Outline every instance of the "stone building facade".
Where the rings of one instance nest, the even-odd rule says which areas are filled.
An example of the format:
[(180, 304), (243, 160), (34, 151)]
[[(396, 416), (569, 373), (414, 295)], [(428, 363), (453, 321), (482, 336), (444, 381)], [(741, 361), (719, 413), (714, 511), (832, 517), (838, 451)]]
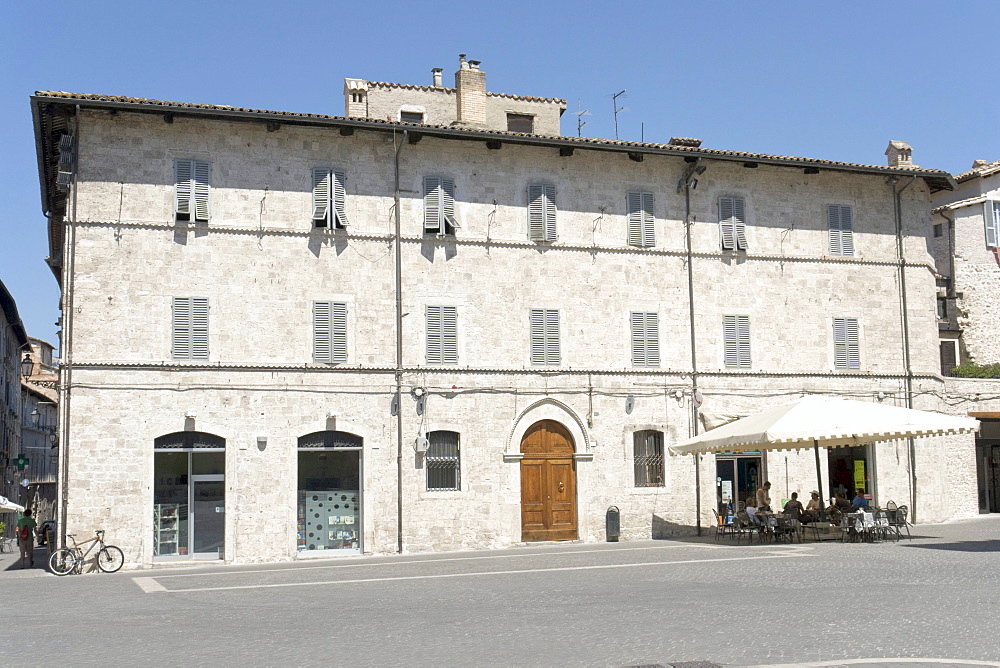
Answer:
[[(532, 135), (361, 118), (290, 114), (105, 96), (39, 92), (32, 98), (45, 207), (51, 214), (52, 263), (61, 273), (64, 324), (61, 351), (61, 526), (79, 530), (106, 528), (134, 566), (197, 556), (247, 562), (352, 553), (492, 548), (541, 539), (604, 540), (606, 509), (620, 509), (623, 540), (685, 534), (710, 523), (716, 501), (742, 501), (748, 489), (770, 478), (775, 500), (815, 484), (813, 452), (736, 457), (676, 457), (668, 447), (700, 430), (699, 411), (741, 414), (817, 392), (945, 411), (937, 355), (936, 283), (927, 237), (932, 192), (955, 185), (948, 174), (928, 169), (870, 166), (708, 149), (688, 140), (665, 145)], [(918, 440), (913, 463), (904, 442), (826, 453), (828, 484), (862, 484), (875, 501), (909, 502), (919, 521), (940, 521), (977, 512), (970, 438)]]
[[(21, 366), (24, 350), (28, 344), (28, 339), (12, 295), (0, 280), (0, 464), (2, 475), (0, 479), (0, 495), (20, 505), (24, 505), (25, 493), (20, 483), (24, 473), (18, 470), (15, 463), (17, 457), (22, 454), (21, 442), (22, 434), (21, 415), (22, 411)], [(7, 521), (8, 527), (13, 527), (15, 523)]]
[(40, 523), (45, 520), (55, 519), (57, 482), (58, 426), (58, 371), (53, 346), (47, 342), (29, 337), (29, 346), (23, 354), (33, 362), (29, 373), (22, 377), (23, 399), (21, 409), (22, 437), (22, 451), (30, 460), (23, 473), (28, 482), (25, 495), (26, 505), (33, 508), (35, 519)]

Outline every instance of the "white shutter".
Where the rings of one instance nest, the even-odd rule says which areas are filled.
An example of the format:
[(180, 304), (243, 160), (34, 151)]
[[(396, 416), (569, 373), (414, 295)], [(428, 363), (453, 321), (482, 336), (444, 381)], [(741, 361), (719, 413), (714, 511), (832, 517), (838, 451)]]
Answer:
[[(455, 185), (453, 179), (442, 178), (441, 183), (442, 197), (441, 195), (442, 213), (443, 221), (453, 228), (459, 228), (460, 226), (456, 218), (455, 211)], [(443, 233), (448, 231), (442, 228)]]
[(426, 306), (426, 360), (428, 364), (440, 364), (442, 359), (442, 307), (438, 306)]
[(749, 316), (745, 315), (736, 316), (737, 341), (738, 345), (738, 366), (741, 368), (750, 368), (751, 364), (750, 349)]
[(731, 315), (724, 315), (724, 363), (726, 368), (736, 368), (739, 364), (739, 348), (738, 337), (737, 316)]
[(857, 318), (833, 318), (834, 336), (834, 365), (836, 369), (860, 369), (859, 330)]
[(189, 359), (191, 355), (191, 298), (174, 298), (172, 304), (173, 315), (172, 330), (172, 356), (176, 359)]
[(1000, 201), (993, 201), (987, 200), (984, 204), (984, 217), (986, 240), (986, 246), (990, 248), (995, 248), (1000, 246)]
[(329, 224), (328, 220), (330, 199), (330, 174), (329, 170), (321, 168), (314, 168), (312, 171), (312, 187), (313, 209), (312, 217), (318, 227), (324, 227)]
[(828, 205), (829, 246), (830, 254), (837, 256), (842, 255), (842, 249), (840, 229), (840, 210), (838, 205)]
[(736, 248), (740, 250), (747, 250), (747, 243), (745, 231), (745, 200), (741, 197), (733, 197), (733, 225), (735, 238)]
[(194, 220), (198, 221), (209, 221), (210, 170), (210, 163), (203, 161), (193, 161), (194, 169), (194, 179), (193, 188), (194, 192), (195, 212)]
[(439, 232), (441, 229), (442, 207), (441, 196), (442, 196), (441, 185), (441, 179), (438, 177), (424, 177), (424, 230), (428, 232)]
[(658, 325), (658, 314), (654, 312), (631, 312), (632, 340), (632, 362), (634, 366), (656, 367), (660, 365), (659, 352)]
[(442, 317), (441, 321), (442, 325), (442, 353), (441, 364), (458, 364), (457, 335), (457, 308), (452, 306), (447, 307), (442, 307)]
[(643, 246), (642, 213), (642, 193), (638, 191), (627, 191), (627, 228), (628, 244), (632, 246)]
[(193, 161), (186, 159), (179, 159), (174, 161), (175, 171), (175, 214), (182, 215), (190, 215), (191, 211), (192, 180), (193, 176)]
[(555, 186), (551, 184), (544, 184), (545, 208), (545, 241), (555, 242), (558, 238), (556, 224), (556, 199)]
[(559, 311), (552, 309), (532, 309), (529, 316), (530, 330), (531, 363), (535, 365), (560, 365), (559, 329)]
[(532, 309), (529, 316), (530, 332), (530, 358), (533, 365), (545, 365), (545, 319), (543, 310)]
[(338, 226), (345, 229), (350, 224), (346, 213), (346, 173), (342, 172), (332, 172), (333, 198), (335, 212)]
[(528, 235), (530, 240), (537, 241), (545, 240), (545, 215), (544, 186), (541, 184), (529, 184), (528, 189)]
[(545, 360), (547, 365), (559, 365), (561, 360), (560, 352), (559, 329), (559, 310), (550, 309), (546, 311), (545, 315), (546, 343)]
[(208, 359), (208, 300), (205, 298), (191, 298), (191, 359)]
[(337, 363), (343, 363), (347, 361), (347, 306), (343, 303), (332, 303), (331, 322), (332, 326), (331, 347), (332, 362)]
[(726, 196), (719, 196), (719, 203), (720, 229), (722, 241), (721, 242), (723, 250), (735, 250), (735, 234), (733, 214), (734, 198)]
[(840, 207), (841, 251), (843, 256), (854, 256), (853, 229), (853, 208), (845, 205)]
[(846, 328), (847, 352), (847, 368), (852, 369), (860, 369), (859, 332), (857, 319), (851, 318), (847, 318), (845, 324)]
[(655, 227), (654, 204), (654, 195), (650, 192), (642, 192), (642, 245), (645, 247), (651, 247), (655, 245)]
[(314, 332), (313, 349), (313, 361), (319, 363), (328, 363), (332, 362), (331, 347), (332, 336), (331, 325), (331, 302), (313, 302), (313, 328)]

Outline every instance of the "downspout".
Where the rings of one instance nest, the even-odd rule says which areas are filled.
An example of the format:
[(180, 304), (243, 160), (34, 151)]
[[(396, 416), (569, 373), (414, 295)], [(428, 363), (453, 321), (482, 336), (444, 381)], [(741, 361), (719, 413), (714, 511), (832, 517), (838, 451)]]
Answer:
[(403, 466), (402, 384), (403, 368), (402, 345), (402, 279), (401, 246), (400, 177), (399, 159), (403, 146), (407, 143), (408, 131), (404, 130), (400, 141), (395, 150), (394, 167), (394, 225), (395, 276), (396, 338), (395, 398), (397, 431), (397, 552), (403, 553), (403, 484), (402, 480)]
[[(698, 385), (695, 322), (694, 291), (693, 284), (693, 253), (691, 235), (692, 226), (690, 192), (697, 183), (695, 176), (704, 172), (706, 168), (703, 166), (699, 167), (700, 158), (696, 158), (686, 169), (678, 184), (678, 193), (683, 190), (685, 198), (685, 234), (688, 296), (689, 300), (689, 318), (692, 392), (690, 420), (692, 425), (690, 436), (696, 436), (698, 432), (698, 407), (695, 398), (698, 392)], [(696, 528), (698, 537), (702, 535), (701, 516), (701, 494), (700, 453), (694, 453), (696, 496)]]
[[(907, 408), (913, 409), (913, 375), (911, 359), (907, 292), (906, 285), (905, 261), (902, 222), (902, 209), (901, 196), (903, 192), (916, 181), (917, 176), (913, 175), (907, 183), (897, 190), (895, 185), (898, 181), (894, 178), (890, 179), (889, 184), (893, 191), (899, 278), (900, 282), (900, 295), (902, 304), (903, 348), (905, 370), (906, 402)], [(916, 502), (917, 498), (916, 483), (915, 440), (911, 436), (908, 440), (908, 447), (910, 495), (910, 514), (912, 521), (916, 522)]]
[(76, 104), (75, 109), (73, 136), (74, 136), (71, 195), (71, 202), (68, 208), (69, 220), (64, 220), (62, 283), (63, 289), (62, 307), (63, 331), (60, 343), (60, 362), (61, 376), (59, 386), (60, 435), (59, 442), (59, 465), (60, 483), (57, 490), (58, 496), (58, 507), (57, 524), (60, 535), (59, 546), (65, 546), (67, 530), (70, 434), (70, 411), (72, 376), (72, 348), (75, 260), (75, 225), (77, 208), (79, 147), (80, 139), (80, 105)]

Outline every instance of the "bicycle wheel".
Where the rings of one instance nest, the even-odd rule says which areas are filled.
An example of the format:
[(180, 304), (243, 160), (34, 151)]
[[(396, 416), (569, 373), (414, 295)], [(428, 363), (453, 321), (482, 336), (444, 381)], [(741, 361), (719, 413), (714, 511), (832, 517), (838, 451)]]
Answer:
[(101, 571), (108, 573), (112, 573), (117, 571), (123, 566), (124, 560), (124, 556), (121, 549), (112, 545), (106, 545), (99, 552), (97, 559), (98, 566)]
[(77, 561), (75, 553), (71, 549), (65, 548), (54, 551), (49, 560), (49, 565), (51, 572), (59, 576), (63, 576), (69, 574), (75, 569)]

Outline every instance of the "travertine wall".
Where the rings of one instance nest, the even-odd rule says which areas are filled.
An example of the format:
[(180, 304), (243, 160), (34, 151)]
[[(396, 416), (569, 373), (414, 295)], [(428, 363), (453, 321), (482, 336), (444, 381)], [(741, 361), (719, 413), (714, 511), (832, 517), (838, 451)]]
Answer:
[[(74, 256), (72, 335), (73, 383), (67, 455), (71, 473), (68, 526), (72, 530), (106, 524), (134, 564), (151, 563), (153, 438), (185, 429), (185, 413), (197, 413), (195, 429), (226, 438), (227, 560), (260, 561), (295, 557), (296, 438), (329, 428), (362, 436), (364, 551), (396, 550), (396, 437), (390, 404), (395, 356), (392, 226), (394, 146), (378, 134), (286, 126), (268, 133), (263, 124), (239, 123), (84, 111), (81, 129)], [(580, 539), (603, 540), (605, 508), (621, 508), (624, 539), (687, 533), (695, 522), (694, 464), (691, 457), (666, 456), (664, 488), (633, 487), (632, 432), (662, 429), (668, 447), (691, 434), (689, 333), (683, 197), (675, 193), (683, 159), (651, 156), (639, 164), (622, 155), (580, 150), (565, 159), (554, 149), (506, 146), (490, 151), (482, 143), (425, 139), (400, 152), (404, 386), (431, 389), (423, 416), (404, 393), (403, 537), (406, 550), (499, 547), (520, 541), (519, 435), (536, 419), (559, 419), (575, 436)], [(750, 413), (815, 391), (871, 399), (880, 391), (900, 401), (905, 370), (891, 190), (880, 175), (821, 172), (708, 161), (692, 200), (697, 355), (707, 410)], [(926, 187), (918, 180), (903, 199), (913, 371), (933, 375), (938, 369), (933, 281), (924, 235), (929, 226)], [(171, 361), (170, 303), (173, 296), (209, 298), (209, 359), (202, 369)], [(411, 446), (416, 435), (438, 429), (459, 431), (462, 441), (462, 491), (425, 492), (423, 462)], [(195, 225), (173, 223), (173, 159), (198, 158), (212, 163), (211, 221)], [(348, 303), (348, 362), (338, 368), (311, 364), (313, 300), (336, 300)], [(346, 171), (349, 232), (312, 230), (310, 169), (323, 164)], [(447, 175), (456, 181), (458, 237), (443, 239), (422, 234), (422, 178)], [(425, 361), (424, 308), (429, 305), (458, 306), (459, 364), (430, 368)], [(533, 308), (559, 308), (562, 363), (557, 370), (530, 366), (527, 312)], [(551, 245), (527, 241), (527, 184), (538, 180), (557, 186), (559, 240)], [(812, 451), (767, 455), (774, 499), (816, 486)], [(626, 245), (625, 192), (635, 187), (655, 193), (656, 246), (640, 250)], [(631, 368), (629, 313), (635, 309), (659, 313), (661, 368)], [(735, 194), (746, 197), (748, 253), (719, 253), (718, 196)], [(723, 314), (750, 314), (752, 369), (738, 372), (724, 370), (721, 332)], [(831, 317), (860, 319), (862, 372), (834, 372)], [(855, 211), (855, 258), (827, 257), (827, 203), (851, 204)], [(958, 492), (968, 443), (955, 438), (924, 454)], [(897, 502), (907, 473), (889, 446), (879, 446), (879, 481)], [(714, 457), (702, 458), (702, 520), (707, 526), (715, 496)], [(927, 494), (928, 520), (957, 514)], [(257, 435), (268, 435), (267, 448), (257, 449)], [(940, 381), (925, 377), (930, 394)]]

